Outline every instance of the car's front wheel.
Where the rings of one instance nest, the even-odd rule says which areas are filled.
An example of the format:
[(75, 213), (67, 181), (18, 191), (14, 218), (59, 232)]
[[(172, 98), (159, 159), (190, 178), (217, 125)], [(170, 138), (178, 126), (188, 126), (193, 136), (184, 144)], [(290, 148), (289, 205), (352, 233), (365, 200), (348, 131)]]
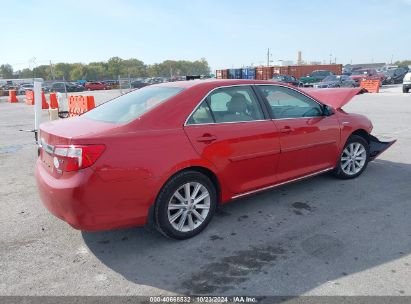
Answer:
[(209, 223), (215, 211), (217, 204), (217, 196), (215, 187), (208, 177), (201, 173), (194, 171), (184, 171), (177, 174), (173, 177), (164, 185), (157, 198), (155, 208), (155, 219), (158, 230), (165, 235), (171, 238), (180, 239), (186, 239), (194, 236), (203, 230)]
[(362, 137), (357, 135), (352, 135), (347, 141), (342, 152), (338, 163), (334, 171), (334, 175), (339, 178), (343, 179), (347, 179), (354, 178), (360, 175), (365, 169), (368, 163), (369, 159), (369, 145), (367, 141)]

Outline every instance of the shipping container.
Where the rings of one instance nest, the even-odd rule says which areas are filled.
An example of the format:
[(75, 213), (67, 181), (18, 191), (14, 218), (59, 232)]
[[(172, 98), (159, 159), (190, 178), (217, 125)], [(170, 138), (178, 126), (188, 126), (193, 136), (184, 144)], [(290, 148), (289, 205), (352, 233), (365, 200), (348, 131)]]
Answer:
[(288, 66), (277, 66), (273, 67), (273, 74), (289, 75), (287, 74), (289, 74), (288, 69), (289, 71)]
[(341, 75), (342, 73), (342, 65), (340, 64), (332, 64), (328, 65), (311, 65), (289, 66), (279, 66), (273, 67), (274, 74), (284, 74), (288, 75), (293, 76), (298, 79), (302, 77), (304, 77), (308, 75), (312, 72), (316, 70), (327, 70), (332, 72), (337, 75)]
[(256, 73), (256, 69), (254, 68), (243, 68), (242, 71), (242, 79), (255, 79)]
[(242, 73), (242, 69), (229, 69), (228, 72), (228, 78), (231, 79), (241, 79)]
[(228, 79), (228, 70), (226, 69), (222, 69), (224, 70), (216, 70), (216, 78), (219, 79)]
[(260, 80), (268, 80), (272, 78), (273, 74), (273, 67), (257, 67), (256, 70), (256, 74), (255, 79)]
[(216, 70), (216, 79), (247, 79), (268, 80), (273, 78), (273, 74), (283, 74), (293, 76), (298, 79), (304, 77), (308, 75), (312, 72), (316, 70), (328, 70), (332, 72), (337, 75), (342, 75), (342, 64), (330, 64), (328, 65), (311, 65), (289, 66), (281, 66), (267, 67), (263, 66), (255, 68), (233, 69)]

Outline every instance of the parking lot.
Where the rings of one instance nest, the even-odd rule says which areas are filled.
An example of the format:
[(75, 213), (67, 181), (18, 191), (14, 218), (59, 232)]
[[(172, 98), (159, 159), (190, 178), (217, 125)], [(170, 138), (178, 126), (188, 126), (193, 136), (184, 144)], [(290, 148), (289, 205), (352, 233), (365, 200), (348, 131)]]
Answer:
[[(33, 172), (37, 154), (33, 134), (19, 131), (34, 128), (34, 108), (23, 103), (11, 104), (4, 99), (0, 100), (0, 209), (0, 295), (138, 295), (195, 294), (268, 296), (273, 295), (411, 295), (411, 194), (410, 186), (411, 176), (411, 94), (403, 94), (400, 85), (384, 86), (380, 93), (358, 95), (343, 109), (366, 115), (373, 121), (375, 135), (383, 139), (398, 139), (397, 143), (370, 165), (360, 178), (344, 181), (338, 180), (327, 174), (241, 199), (223, 206), (204, 232), (194, 238), (184, 241), (166, 239), (158, 233), (145, 228), (139, 228), (91, 233), (75, 230), (49, 213), (42, 205), (38, 196)], [(120, 91), (84, 92), (95, 96), (97, 104), (116, 96)], [(48, 119), (45, 110), (42, 118)]]

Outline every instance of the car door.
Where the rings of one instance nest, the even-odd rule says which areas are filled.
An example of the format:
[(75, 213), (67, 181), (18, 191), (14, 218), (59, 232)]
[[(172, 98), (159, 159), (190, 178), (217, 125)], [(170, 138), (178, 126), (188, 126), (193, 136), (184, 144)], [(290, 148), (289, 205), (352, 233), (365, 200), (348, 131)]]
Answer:
[(185, 124), (184, 130), (199, 155), (213, 164), (224, 183), (233, 193), (242, 193), (276, 183), (275, 169), (278, 161), (280, 149), (279, 133), (268, 117), (268, 113), (264, 114), (260, 103), (256, 96), (252, 87), (248, 85), (223, 87), (212, 90), (194, 111)]
[(278, 182), (289, 180), (323, 170), (333, 168), (336, 164), (338, 156), (340, 136), (340, 131), (339, 122), (336, 115), (324, 116), (324, 106), (313, 99), (298, 91), (290, 88), (273, 85), (257, 85), (268, 106), (273, 122), (281, 134), (280, 139), (281, 152), (278, 164), (277, 173)]

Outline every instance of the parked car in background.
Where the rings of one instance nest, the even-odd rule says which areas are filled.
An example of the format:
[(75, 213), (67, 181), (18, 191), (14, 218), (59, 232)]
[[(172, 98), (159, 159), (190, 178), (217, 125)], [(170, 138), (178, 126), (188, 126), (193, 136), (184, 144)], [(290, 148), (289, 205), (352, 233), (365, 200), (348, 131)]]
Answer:
[(44, 85), (42, 88), (43, 92), (46, 93), (50, 93), (51, 91), (51, 87), (47, 85)]
[(381, 142), (371, 134), (373, 127), (371, 121), (363, 115), (346, 113), (340, 109), (362, 90), (358, 88), (314, 89), (302, 90), (292, 86), (271, 81), (240, 80), (198, 81), (172, 82), (145, 87), (107, 102), (77, 117), (44, 123), (40, 127), (40, 145), (35, 174), (41, 200), (51, 213), (78, 229), (91, 231), (144, 225), (153, 221), (160, 232), (172, 238), (185, 239), (196, 235), (208, 225), (218, 206), (232, 200), (325, 172), (333, 172), (336, 177), (343, 179), (357, 178), (366, 169), (367, 164), (395, 142)]
[(34, 85), (32, 84), (24, 84), (20, 85), (17, 91), (17, 94), (20, 95), (24, 95), (26, 90), (33, 90)]
[(117, 80), (106, 80), (101, 82), (103, 83), (111, 89), (119, 89), (119, 81)]
[(132, 88), (139, 89), (144, 87), (150, 85), (150, 84), (141, 80), (136, 80), (132, 82), (131, 83)]
[(9, 96), (9, 90), (14, 90), (18, 91), (19, 90), (19, 86), (12, 84), (6, 84), (1, 87), (1, 89), (4, 97), (5, 96)]
[(326, 77), (334, 74), (333, 72), (326, 70), (318, 70), (314, 71), (305, 77), (301, 77), (299, 80), (303, 85), (305, 87), (312, 87), (314, 83), (320, 82), (321, 81)]
[(378, 73), (376, 70), (377, 69), (373, 69), (367, 68), (369, 69), (359, 69), (352, 71), (352, 73), (350, 76), (355, 82), (359, 84), (362, 80), (369, 80), (378, 79), (382, 81), (384, 77), (383, 75)]
[(397, 67), (397, 68), (386, 70), (388, 71), (384, 72), (384, 77), (383, 84), (398, 84), (403, 82), (404, 77), (408, 72), (409, 71), (408, 67)]
[(345, 75), (330, 75), (325, 78), (320, 82), (314, 85), (315, 88), (328, 88), (347, 87), (355, 87), (359, 85), (352, 79), (349, 76)]
[(58, 92), (63, 93), (67, 91), (68, 92), (79, 92), (84, 91), (84, 87), (81, 86), (73, 83), (66, 82), (56, 82), (51, 85), (50, 90), (53, 92)]
[(290, 84), (295, 86), (299, 86), (303, 84), (299, 81), (293, 76), (281, 74), (277, 74), (272, 77), (272, 79), (273, 81)]
[(403, 91), (404, 93), (408, 93), (411, 88), (411, 72), (409, 72), (404, 76), (403, 81)]
[(96, 90), (107, 90), (111, 89), (109, 85), (102, 82), (87, 82), (84, 87), (85, 89), (89, 91)]
[(154, 77), (146, 79), (146, 82), (149, 84), (157, 84), (167, 82), (166, 79), (167, 78), (159, 77)]

